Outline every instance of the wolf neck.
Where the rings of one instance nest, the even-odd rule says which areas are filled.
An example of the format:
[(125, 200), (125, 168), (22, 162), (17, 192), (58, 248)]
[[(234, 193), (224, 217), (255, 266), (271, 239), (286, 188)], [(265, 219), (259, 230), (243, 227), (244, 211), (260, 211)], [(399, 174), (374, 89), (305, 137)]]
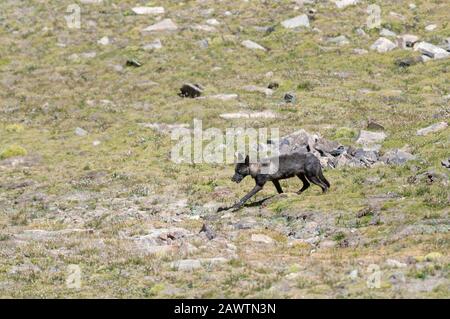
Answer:
[(260, 172), (260, 170), (261, 168), (259, 163), (250, 163), (249, 166), (250, 174), (252, 177), (256, 177)]

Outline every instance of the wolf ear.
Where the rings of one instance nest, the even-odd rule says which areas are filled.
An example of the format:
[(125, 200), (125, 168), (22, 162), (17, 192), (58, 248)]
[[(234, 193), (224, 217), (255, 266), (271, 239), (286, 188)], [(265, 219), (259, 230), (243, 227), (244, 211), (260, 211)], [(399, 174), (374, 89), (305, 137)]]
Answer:
[(244, 158), (242, 154), (238, 152), (235, 153), (235, 158), (237, 163), (242, 163), (244, 162)]
[(248, 167), (249, 163), (249, 156), (248, 154), (245, 158), (245, 163)]

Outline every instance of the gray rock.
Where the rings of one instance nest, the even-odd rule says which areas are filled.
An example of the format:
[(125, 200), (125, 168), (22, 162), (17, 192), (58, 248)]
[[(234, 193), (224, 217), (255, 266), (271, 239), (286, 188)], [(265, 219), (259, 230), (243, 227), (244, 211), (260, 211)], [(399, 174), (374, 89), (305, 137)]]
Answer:
[(213, 26), (217, 26), (220, 25), (220, 22), (216, 19), (213, 18), (211, 19), (206, 20), (206, 23)]
[(309, 20), (308, 16), (305, 14), (303, 14), (296, 17), (281, 22), (281, 24), (283, 27), (291, 29), (292, 28), (304, 27), (308, 28), (310, 27)]
[(162, 48), (162, 44), (160, 40), (161, 39), (155, 39), (155, 40), (143, 46), (143, 49), (146, 51), (148, 51), (160, 49)]
[(354, 53), (359, 55), (363, 55), (368, 53), (368, 51), (364, 49), (358, 48), (356, 48), (352, 50), (353, 52)]
[(178, 94), (180, 97), (184, 97), (195, 98), (200, 96), (203, 92), (203, 87), (198, 84), (185, 83), (180, 89), (180, 93)]
[(110, 39), (106, 36), (103, 37), (99, 40), (96, 42), (100, 45), (106, 46), (106, 45), (110, 44)]
[(209, 96), (206, 98), (213, 99), (222, 101), (226, 101), (238, 99), (238, 94), (234, 94), (233, 93), (229, 94), (220, 94)]
[(437, 27), (437, 25), (435, 24), (429, 24), (431, 25), (427, 25), (425, 28), (425, 30), (431, 32), (429, 31), (434, 31)]
[(356, 5), (361, 0), (336, 0), (334, 1), (336, 5), (339, 9), (341, 9), (351, 5)]
[(416, 135), (420, 136), (424, 136), (430, 134), (430, 133), (434, 133), (445, 129), (449, 126), (448, 125), (446, 122), (438, 122), (440, 123), (436, 123), (424, 128), (417, 130)]
[(380, 37), (376, 42), (371, 45), (370, 49), (373, 50), (378, 51), (376, 52), (382, 53), (390, 51), (396, 48), (397, 46), (395, 43), (388, 39), (383, 37)]
[(446, 168), (450, 168), (450, 158), (446, 160), (442, 160), (441, 162), (441, 165)]
[(274, 242), (274, 240), (270, 237), (266, 235), (262, 234), (252, 234), (251, 239), (252, 241), (257, 242), (268, 244), (273, 244)]
[(176, 270), (185, 271), (191, 271), (197, 269), (202, 268), (202, 266), (200, 260), (194, 259), (187, 259), (183, 260), (180, 260), (173, 262), (170, 264), (171, 268), (175, 268)]
[(362, 145), (369, 146), (377, 143), (381, 143), (388, 136), (383, 132), (373, 132), (369, 131), (361, 130), (357, 140), (356, 142)]
[(447, 58), (450, 56), (450, 52), (448, 52), (444, 49), (427, 42), (419, 42), (414, 45), (414, 50), (418, 51), (427, 56), (434, 59), (440, 59)]
[(388, 259), (386, 260), (386, 264), (388, 267), (395, 268), (406, 268), (408, 264), (400, 262), (394, 259)]
[(397, 35), (394, 31), (393, 33), (392, 31), (385, 28), (383, 28), (380, 32), (380, 36), (387, 37), (394, 37)]
[(79, 127), (78, 126), (75, 130), (75, 134), (78, 136), (83, 137), (89, 134), (88, 133), (86, 130), (85, 130)]
[(273, 90), (265, 87), (261, 87), (253, 85), (248, 85), (241, 88), (244, 90), (250, 92), (257, 92), (265, 94), (266, 96), (270, 96), (273, 94)]
[(283, 98), (286, 104), (287, 103), (295, 103), (296, 101), (296, 97), (294, 93), (289, 92), (285, 94)]
[(196, 43), (200, 46), (199, 47), (203, 49), (207, 49), (209, 47), (209, 43), (207, 39), (204, 39), (200, 40)]
[(165, 9), (162, 7), (136, 7), (132, 8), (132, 10), (135, 14), (142, 15), (154, 15), (163, 14), (165, 13)]
[(129, 59), (127, 60), (125, 65), (129, 67), (141, 67), (142, 65), (142, 63), (136, 59)]
[(415, 160), (415, 156), (405, 151), (398, 149), (394, 149), (396, 150), (391, 150), (385, 153), (380, 159), (382, 161), (387, 164), (392, 164), (399, 165), (403, 164), (408, 161), (413, 160)]
[(146, 28), (141, 31), (144, 32), (157, 32), (172, 31), (176, 31), (178, 28), (176, 24), (170, 19), (165, 19), (161, 21)]
[(266, 51), (266, 48), (265, 48), (257, 43), (250, 40), (244, 40), (241, 44), (245, 47), (249, 49), (255, 50), (259, 50)]
[(343, 35), (341, 35), (336, 37), (330, 38), (327, 39), (327, 43), (329, 43), (341, 46), (346, 45), (350, 43), (348, 39)]
[(213, 32), (216, 32), (217, 30), (216, 28), (210, 25), (195, 24), (189, 27), (195, 31)]

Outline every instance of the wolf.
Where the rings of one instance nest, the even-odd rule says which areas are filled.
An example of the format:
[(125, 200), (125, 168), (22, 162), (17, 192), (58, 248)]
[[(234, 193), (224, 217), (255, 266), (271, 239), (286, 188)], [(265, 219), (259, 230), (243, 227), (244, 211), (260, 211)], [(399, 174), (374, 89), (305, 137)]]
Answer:
[[(242, 162), (243, 155), (239, 155), (238, 161), (235, 166), (235, 172), (231, 180), (239, 184), (245, 177), (249, 175), (254, 179), (256, 184), (253, 189), (232, 207), (233, 211), (239, 210), (249, 199), (261, 190), (267, 182), (271, 181), (274, 185), (278, 193), (283, 193), (279, 180), (290, 178), (296, 176), (303, 182), (303, 186), (296, 194), (300, 194), (310, 187), (310, 182), (321, 187), (323, 193), (327, 192), (331, 185), (323, 175), (319, 159), (311, 153), (294, 153), (282, 155), (276, 158), (271, 158), (264, 162), (250, 163), (248, 154)], [(274, 172), (268, 173), (264, 168), (268, 165), (273, 165), (274, 160), (277, 160), (277, 165), (278, 169)]]

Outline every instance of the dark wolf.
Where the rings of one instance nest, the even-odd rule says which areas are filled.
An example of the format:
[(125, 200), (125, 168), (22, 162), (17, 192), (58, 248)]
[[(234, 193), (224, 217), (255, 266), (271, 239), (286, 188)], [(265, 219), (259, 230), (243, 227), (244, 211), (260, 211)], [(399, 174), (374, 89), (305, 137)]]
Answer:
[(278, 169), (271, 173), (263, 173), (268, 171), (263, 169), (269, 165), (273, 164), (274, 158), (270, 159), (266, 162), (250, 163), (248, 154), (244, 161), (240, 160), (235, 167), (235, 173), (231, 180), (239, 184), (245, 177), (249, 175), (254, 179), (256, 184), (254, 188), (238, 202), (232, 208), (236, 210), (240, 209), (244, 203), (262, 189), (267, 182), (271, 181), (274, 185), (278, 193), (283, 193), (279, 180), (290, 178), (296, 176), (303, 182), (303, 186), (297, 193), (299, 194), (305, 191), (311, 183), (320, 186), (324, 194), (330, 188), (330, 184), (324, 176), (321, 168), (320, 161), (311, 153), (294, 153), (278, 156)]

